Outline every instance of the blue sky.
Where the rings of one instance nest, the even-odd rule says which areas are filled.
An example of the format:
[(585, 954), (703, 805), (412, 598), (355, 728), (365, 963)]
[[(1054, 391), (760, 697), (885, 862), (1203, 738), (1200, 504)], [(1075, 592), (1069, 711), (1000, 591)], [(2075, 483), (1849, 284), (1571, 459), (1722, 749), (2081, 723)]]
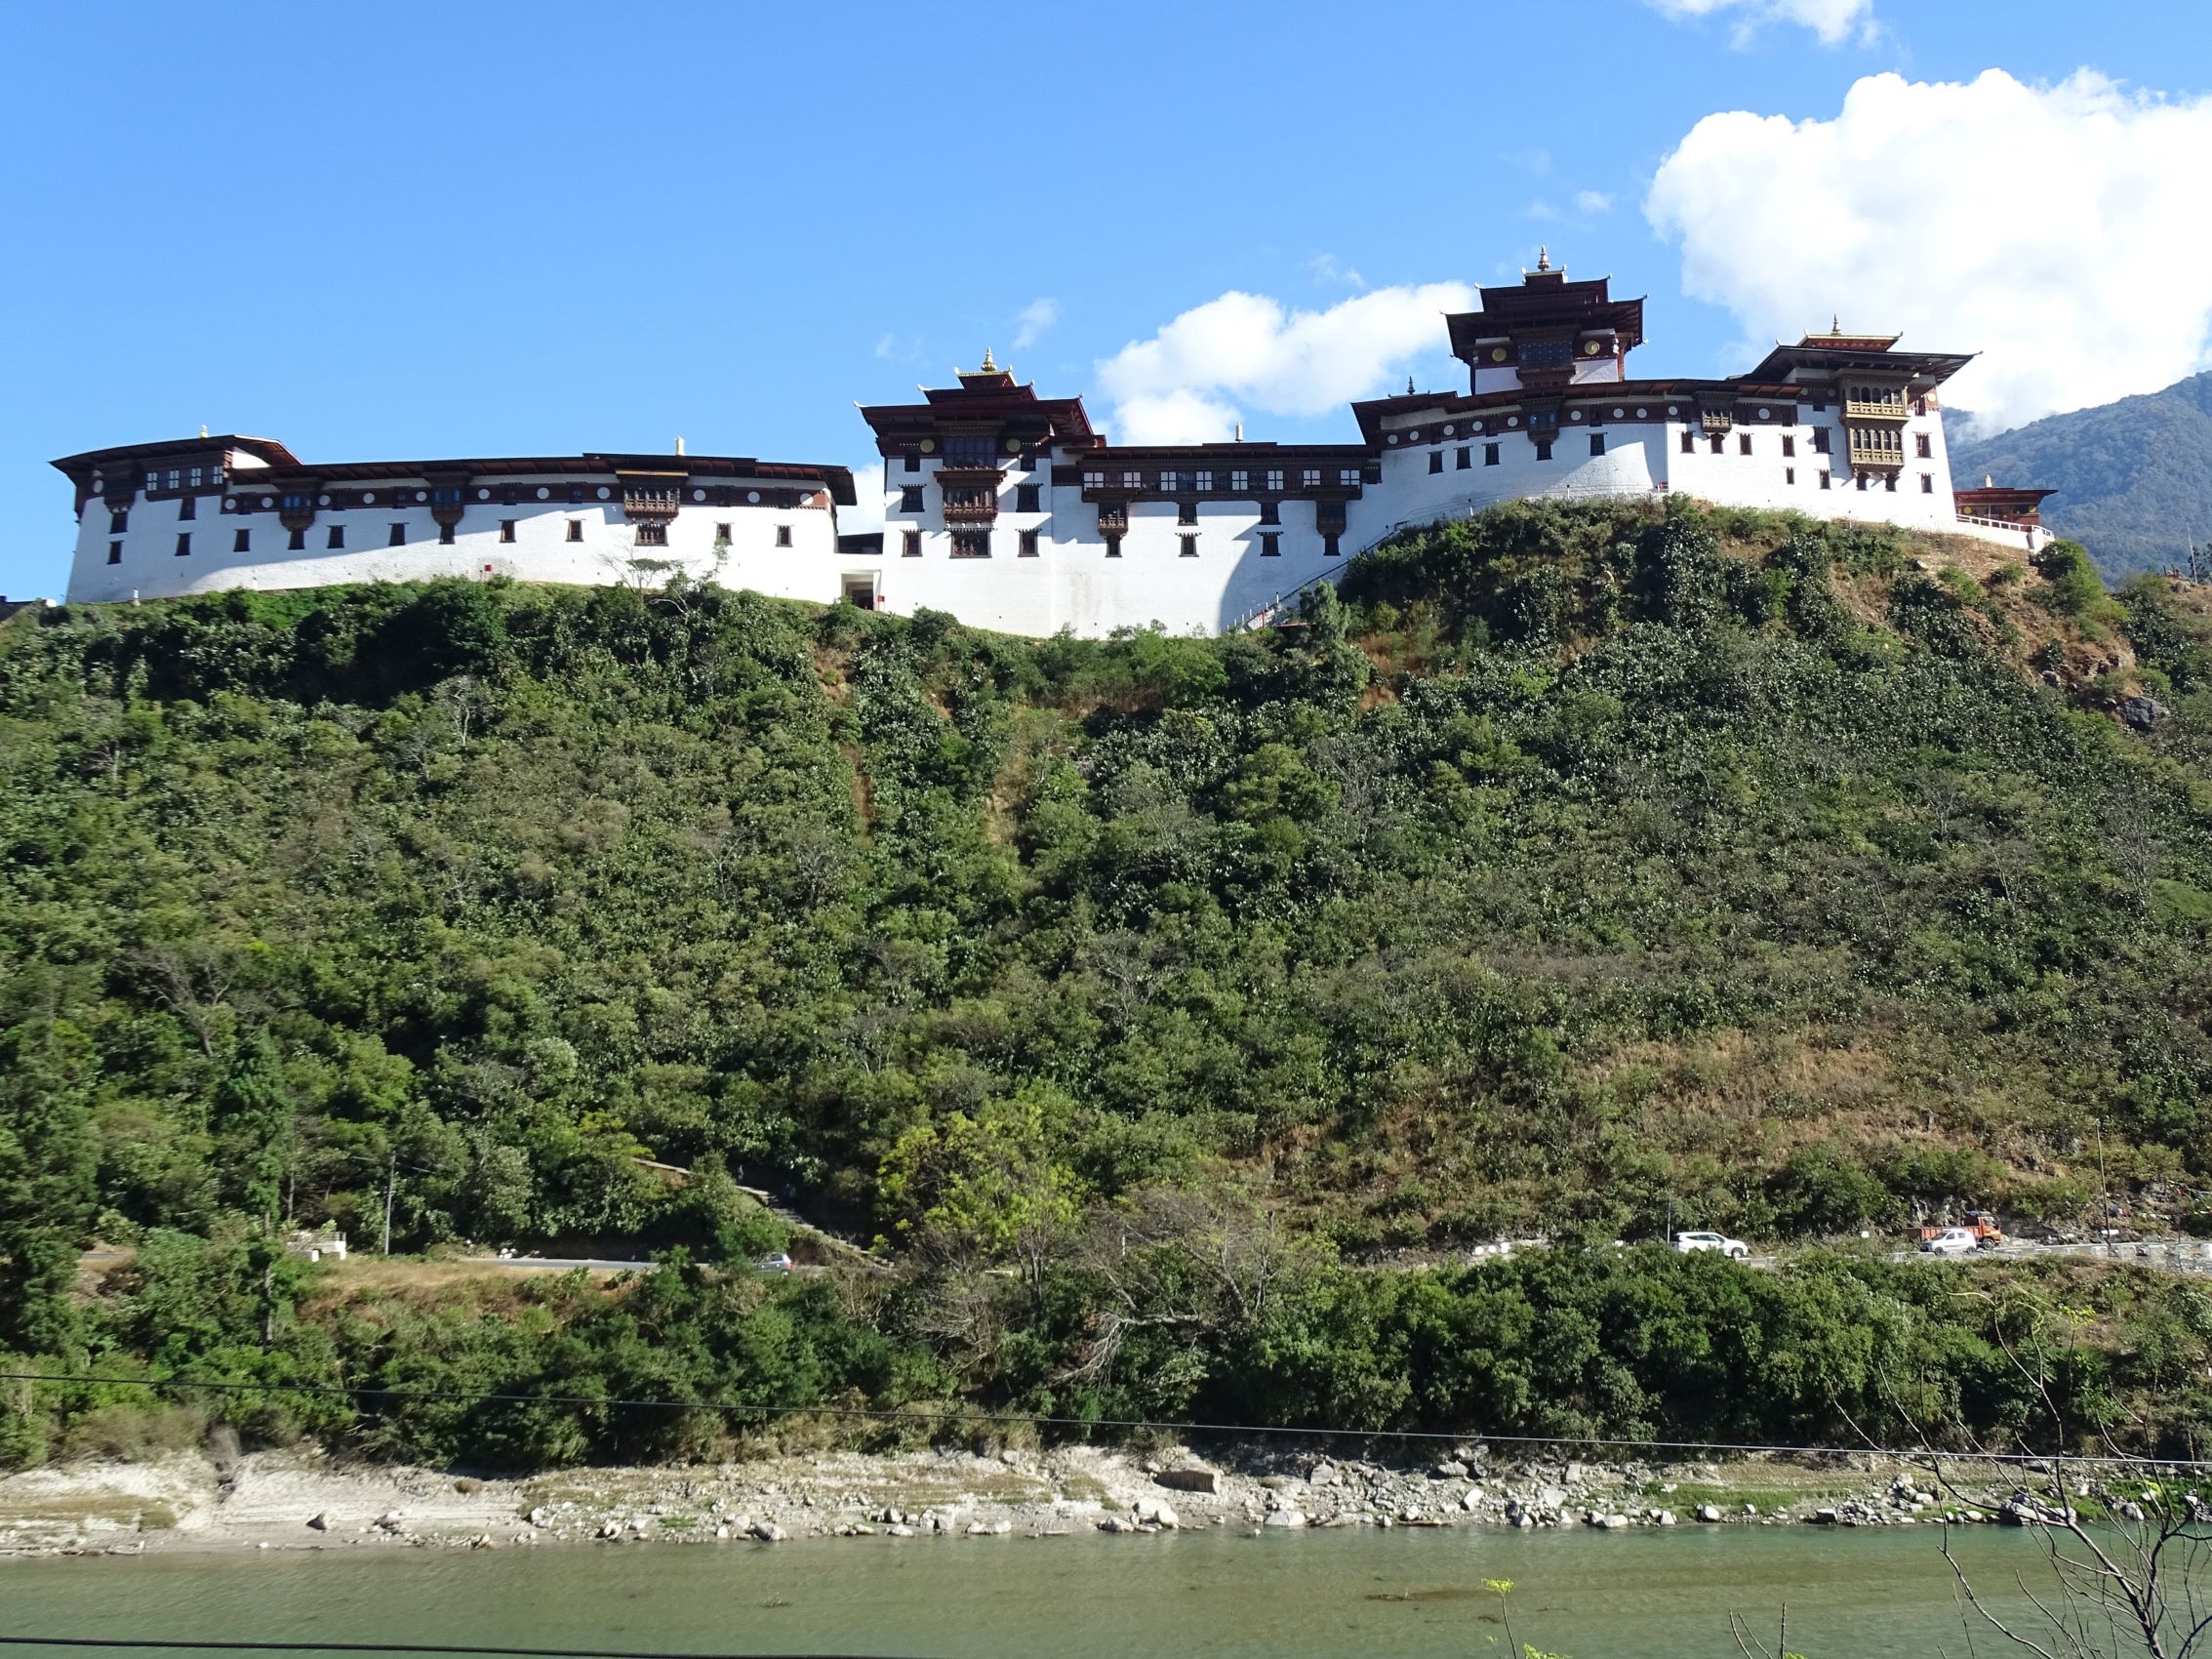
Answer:
[(2203, 364), (2212, 295), (2201, 179), (2212, 147), (2212, 6), (2156, 0), (2092, 7), (2029, 0), (1588, 0), (1584, 4), (1034, 8), (997, 14), (912, 6), (251, 6), (205, 9), (20, 2), (7, 12), (0, 135), (10, 259), (0, 263), (0, 490), (17, 510), (0, 554), (0, 592), (60, 594), (74, 526), (55, 455), (213, 428), (275, 436), (311, 461), (670, 448), (858, 465), (873, 459), (852, 403), (904, 399), (991, 347), (1048, 393), (1081, 392), (1117, 436), (1198, 434), (1233, 418), (1254, 437), (1352, 437), (1344, 396), (1459, 382), (1433, 316), (1459, 285), (1513, 279), (1543, 242), (1570, 269), (1650, 297), (1642, 374), (1731, 372), (1749, 342), (1828, 320), (1905, 329), (1918, 344), (1989, 354), (1954, 401), (1993, 425), (2165, 384)]

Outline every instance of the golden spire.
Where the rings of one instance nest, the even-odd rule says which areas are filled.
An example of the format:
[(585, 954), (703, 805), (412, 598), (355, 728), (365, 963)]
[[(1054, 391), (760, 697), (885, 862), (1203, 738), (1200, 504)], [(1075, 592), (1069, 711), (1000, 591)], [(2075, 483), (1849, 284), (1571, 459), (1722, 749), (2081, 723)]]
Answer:
[(1541, 272), (1548, 271), (1550, 267), (1548, 255), (1548, 246), (1540, 244), (1540, 256), (1537, 269)]
[(979, 372), (983, 374), (994, 374), (1000, 372), (994, 362), (991, 348), (986, 346)]
[(206, 424), (202, 423), (199, 429), (199, 436), (204, 439), (209, 436), (209, 429)]

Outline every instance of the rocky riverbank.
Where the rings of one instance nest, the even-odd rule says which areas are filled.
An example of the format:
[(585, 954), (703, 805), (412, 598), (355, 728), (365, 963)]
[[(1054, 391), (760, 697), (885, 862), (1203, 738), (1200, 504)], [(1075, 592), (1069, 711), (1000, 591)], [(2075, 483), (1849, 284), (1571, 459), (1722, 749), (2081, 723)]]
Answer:
[(202, 1549), (509, 1548), (550, 1544), (779, 1543), (803, 1538), (1066, 1536), (1217, 1527), (1258, 1531), (1335, 1527), (1907, 1524), (1996, 1518), (2020, 1483), (2019, 1470), (1976, 1469), (1940, 1496), (1925, 1472), (1877, 1456), (1613, 1464), (1502, 1454), (1475, 1442), (1418, 1468), (1262, 1446), (1128, 1452), (1070, 1446), (1042, 1452), (813, 1453), (709, 1466), (571, 1470), (521, 1478), (346, 1464), (302, 1449), (41, 1469), (0, 1478), (0, 1554), (116, 1553)]

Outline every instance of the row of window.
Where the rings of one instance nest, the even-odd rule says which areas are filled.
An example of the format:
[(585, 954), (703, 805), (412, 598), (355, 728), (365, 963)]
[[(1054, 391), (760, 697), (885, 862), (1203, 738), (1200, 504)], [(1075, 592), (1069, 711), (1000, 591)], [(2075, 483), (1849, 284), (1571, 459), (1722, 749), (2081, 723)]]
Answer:
[[(948, 466), (994, 467), (1001, 464), (995, 441), (989, 437), (954, 436), (946, 439), (942, 464)], [(1039, 464), (1039, 451), (1025, 446), (1018, 453), (1015, 464), (1019, 470), (1034, 471)], [(922, 458), (918, 450), (908, 449), (903, 454), (903, 471), (909, 474), (921, 472)]]
[[(951, 558), (988, 558), (992, 555), (993, 534), (986, 529), (963, 529), (951, 531)], [(1018, 532), (1017, 556), (1024, 558), (1039, 557), (1039, 531), (1024, 530)], [(1261, 557), (1280, 557), (1281, 531), (1261, 531), (1258, 536)], [(916, 558), (922, 557), (922, 533), (914, 529), (903, 532), (902, 557)], [(1198, 558), (1198, 534), (1179, 534), (1179, 557)], [(1122, 535), (1108, 532), (1104, 538), (1106, 557), (1121, 558)], [(1322, 534), (1324, 556), (1339, 557), (1340, 536), (1335, 533)]]
[[(665, 525), (646, 523), (636, 526), (636, 545), (642, 546), (667, 546)], [(342, 550), (346, 547), (345, 525), (333, 524), (326, 529), (325, 550)], [(395, 547), (408, 546), (407, 525), (402, 522), (391, 522), (385, 546)], [(233, 531), (232, 553), (252, 551), (252, 532), (244, 527)], [(511, 545), (517, 542), (518, 519), (501, 520), (499, 542)], [(584, 541), (584, 521), (568, 519), (565, 540), (574, 545)], [(290, 530), (287, 551), (306, 551), (307, 530)], [(793, 545), (790, 525), (776, 526), (775, 546), (789, 547)], [(174, 555), (181, 557), (191, 554), (192, 534), (179, 533)], [(731, 524), (723, 523), (716, 525), (716, 546), (725, 547), (731, 543)], [(455, 527), (440, 525), (437, 540), (439, 546), (456, 546)], [(124, 544), (118, 540), (109, 543), (107, 564), (121, 564)], [(123, 526), (116, 525), (111, 533), (121, 535)]]
[(201, 465), (161, 469), (149, 468), (144, 473), (142, 487), (145, 492), (213, 489), (221, 488), (225, 481), (226, 470), (221, 465)]
[[(1240, 496), (1252, 494), (1256, 479), (1262, 480), (1258, 488), (1269, 493), (1282, 493), (1286, 487), (1287, 469), (1228, 469), (1222, 475), (1211, 469), (1181, 470), (1162, 468), (1151, 474), (1135, 468), (1113, 472), (1104, 469), (1088, 469), (1082, 474), (1082, 487), (1087, 490), (1113, 488), (1128, 490), (1151, 490), (1165, 494), (1192, 493), (1203, 494), (1214, 492), (1217, 476), (1226, 476), (1227, 493)], [(1322, 488), (1325, 468), (1309, 467), (1299, 469), (1299, 489)], [(1343, 467), (1338, 470), (1337, 487), (1357, 489), (1362, 484), (1362, 467)]]

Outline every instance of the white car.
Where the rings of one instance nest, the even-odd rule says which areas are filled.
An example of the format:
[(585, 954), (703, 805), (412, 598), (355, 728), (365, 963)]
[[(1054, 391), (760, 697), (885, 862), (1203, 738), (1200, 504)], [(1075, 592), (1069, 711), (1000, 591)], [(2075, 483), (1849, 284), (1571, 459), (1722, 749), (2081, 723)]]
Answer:
[(1750, 1253), (1748, 1243), (1715, 1232), (1704, 1231), (1690, 1231), (1675, 1234), (1672, 1246), (1678, 1253), (1719, 1252), (1736, 1261), (1748, 1260)]
[(1964, 1228), (1950, 1228), (1921, 1242), (1921, 1252), (1944, 1256), (1964, 1256), (1973, 1254), (1980, 1248), (1980, 1239), (1972, 1230)]

